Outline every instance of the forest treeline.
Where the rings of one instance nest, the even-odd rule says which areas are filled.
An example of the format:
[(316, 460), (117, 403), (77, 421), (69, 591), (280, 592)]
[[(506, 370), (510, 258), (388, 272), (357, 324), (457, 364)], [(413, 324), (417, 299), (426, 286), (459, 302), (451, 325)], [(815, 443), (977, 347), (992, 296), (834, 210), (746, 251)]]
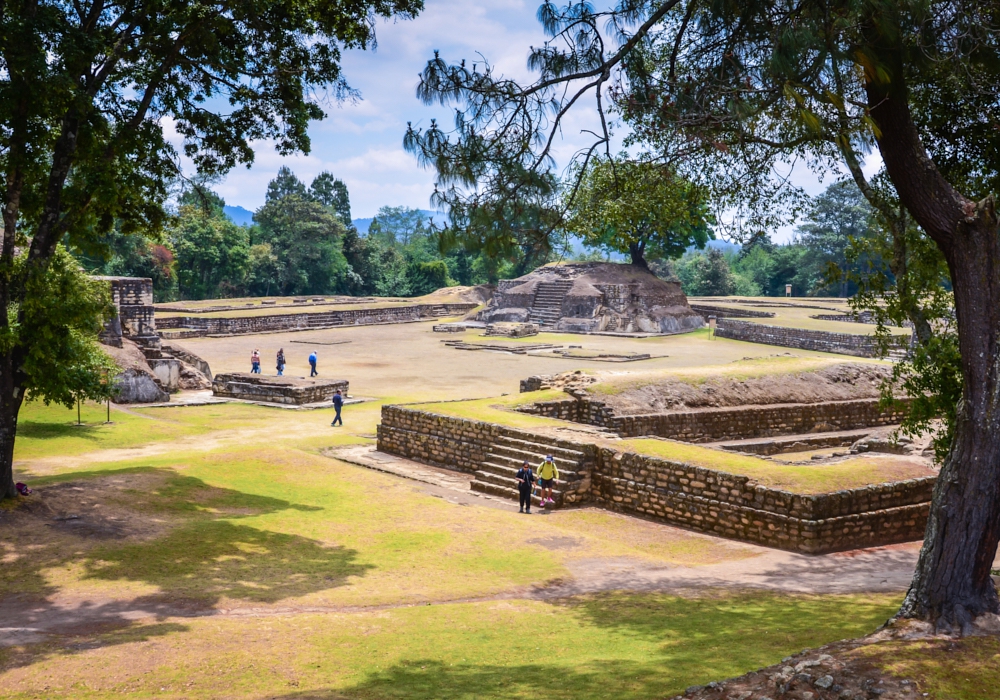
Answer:
[[(252, 226), (237, 226), (224, 212), (225, 201), (206, 186), (190, 185), (179, 195), (173, 218), (159, 240), (124, 234), (118, 226), (94, 249), (77, 255), (92, 274), (152, 277), (157, 301), (255, 296), (330, 294), (393, 296), (419, 296), (444, 286), (484, 284), (524, 274), (552, 260), (613, 260), (607, 245), (577, 246), (575, 255), (567, 232), (554, 231), (547, 250), (516, 248), (503, 254), (467, 248), (460, 242), (442, 250), (441, 237), (421, 211), (404, 207), (382, 207), (365, 233), (352, 225), (350, 198), (346, 184), (325, 171), (307, 185), (285, 166), (268, 185), (264, 204), (254, 213)], [(851, 241), (868, 237), (871, 211), (853, 182), (837, 182), (813, 200), (792, 242), (778, 245), (766, 235), (758, 235), (742, 246), (690, 248), (676, 258), (648, 256), (650, 269), (665, 279), (678, 280), (688, 295), (784, 296), (787, 283), (795, 296), (848, 296), (857, 286), (831, 274), (831, 269), (849, 270), (862, 264), (844, 254)]]

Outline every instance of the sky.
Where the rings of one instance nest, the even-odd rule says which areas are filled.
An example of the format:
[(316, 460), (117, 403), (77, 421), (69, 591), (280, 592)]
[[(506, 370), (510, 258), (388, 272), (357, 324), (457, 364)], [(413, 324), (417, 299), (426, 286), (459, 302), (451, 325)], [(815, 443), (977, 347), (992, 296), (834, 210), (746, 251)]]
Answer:
[[(433, 172), (420, 168), (414, 157), (402, 150), (402, 142), (408, 121), (425, 128), (434, 117), (450, 126), (451, 109), (425, 105), (414, 96), (420, 70), (437, 49), (446, 61), (476, 60), (480, 54), (511, 78), (529, 79), (526, 60), (530, 46), (540, 46), (545, 37), (534, 15), (540, 0), (426, 0), (424, 11), (415, 20), (380, 23), (377, 27), (377, 48), (373, 51), (347, 51), (343, 59), (344, 74), (351, 86), (360, 92), (361, 99), (353, 103), (323, 104), (328, 117), (309, 128), (313, 147), (308, 155), (280, 156), (269, 142), (255, 143), (255, 162), (250, 169), (238, 166), (215, 188), (229, 205), (241, 206), (252, 211), (262, 206), (267, 185), (281, 165), (287, 165), (306, 183), (322, 171), (329, 171), (348, 185), (354, 218), (372, 217), (382, 205), (432, 209), (429, 199), (433, 189)], [(588, 106), (573, 111), (553, 152), (561, 168), (588, 138), (580, 131), (596, 127), (596, 112)], [(795, 170), (790, 179), (811, 194), (819, 194), (833, 179), (820, 183), (808, 172)], [(772, 234), (775, 241), (785, 242), (794, 234), (791, 226)]]

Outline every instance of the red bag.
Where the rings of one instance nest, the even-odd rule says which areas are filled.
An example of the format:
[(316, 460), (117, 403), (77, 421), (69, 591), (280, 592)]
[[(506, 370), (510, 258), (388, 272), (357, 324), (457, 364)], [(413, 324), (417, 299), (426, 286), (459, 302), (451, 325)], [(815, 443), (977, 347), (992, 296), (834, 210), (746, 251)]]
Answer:
[(20, 495), (25, 496), (32, 494), (33, 492), (27, 485), (21, 482), (16, 482), (16, 489)]

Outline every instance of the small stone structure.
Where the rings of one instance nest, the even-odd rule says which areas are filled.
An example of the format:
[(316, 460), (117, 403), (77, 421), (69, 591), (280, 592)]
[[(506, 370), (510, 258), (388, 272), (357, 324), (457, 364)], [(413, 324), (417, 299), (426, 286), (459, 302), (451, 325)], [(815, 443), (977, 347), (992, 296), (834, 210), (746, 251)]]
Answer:
[[(719, 318), (715, 332), (717, 337), (739, 340), (754, 343), (864, 357), (878, 357), (878, 348), (875, 336), (843, 333), (768, 325), (729, 318)], [(890, 358), (905, 355), (910, 343), (910, 336), (896, 335), (893, 340), (893, 347), (890, 351)]]
[(485, 336), (499, 336), (516, 338), (533, 336), (539, 334), (539, 326), (534, 323), (493, 323), (486, 326)]
[(584, 442), (571, 442), (497, 424), (422, 411), (417, 407), (383, 406), (377, 449), (425, 463), (475, 473), (472, 489), (516, 499), (513, 472), (522, 459), (537, 461), (547, 452), (555, 455), (563, 479), (556, 484), (557, 503), (586, 503), (711, 534), (791, 551), (815, 554), (917, 540), (924, 535), (935, 477), (926, 477), (814, 495), (798, 494), (761, 485), (750, 478), (658, 457), (624, 452)]
[(142, 403), (161, 402), (169, 400), (168, 392), (180, 389), (185, 368), (181, 361), (162, 348), (154, 317), (152, 280), (148, 278), (101, 276), (94, 278), (109, 283), (113, 303), (117, 312), (116, 317), (107, 321), (98, 339), (106, 345), (117, 348), (123, 348), (127, 341), (136, 344), (145, 358), (144, 367), (131, 367), (116, 378), (118, 388), (116, 400), (121, 403)]
[(478, 304), (464, 302), (460, 303), (419, 304), (361, 309), (342, 309), (311, 313), (295, 313), (234, 317), (219, 317), (175, 316), (162, 318), (157, 322), (161, 331), (167, 330), (163, 337), (194, 337), (208, 335), (234, 335), (272, 332), (322, 329), (349, 326), (403, 323), (465, 314), (475, 308)]
[(517, 409), (522, 412), (602, 427), (612, 431), (623, 437), (653, 436), (693, 443), (724, 441), (819, 432), (844, 431), (897, 424), (903, 419), (903, 408), (881, 409), (878, 398), (816, 403), (782, 404), (689, 410), (639, 415), (617, 415), (603, 402), (584, 397), (562, 399), (525, 405)]
[(489, 323), (505, 322), (534, 323), (544, 330), (554, 330), (571, 332), (676, 333), (695, 329), (704, 325), (703, 318), (691, 309), (678, 283), (661, 280), (646, 269), (626, 264), (589, 262), (581, 263), (549, 264), (517, 279), (501, 281), (490, 303), (479, 315), (479, 320)]
[(309, 378), (284, 376), (280, 377), (246, 373), (224, 373), (215, 375), (212, 385), (213, 395), (217, 396), (254, 401), (292, 405), (299, 405), (323, 402), (329, 402), (338, 388), (346, 397), (350, 383), (346, 380)]

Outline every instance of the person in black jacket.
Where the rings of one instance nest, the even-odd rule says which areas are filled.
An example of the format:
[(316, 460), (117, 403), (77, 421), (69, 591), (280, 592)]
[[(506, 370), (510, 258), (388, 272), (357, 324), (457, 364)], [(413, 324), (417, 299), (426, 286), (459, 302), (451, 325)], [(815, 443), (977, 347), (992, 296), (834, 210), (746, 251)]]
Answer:
[(343, 397), (340, 390), (337, 388), (332, 400), (336, 413), (336, 414), (331, 426), (335, 426), (339, 423), (343, 427), (343, 422), (341, 416), (341, 411), (343, 404)]
[(522, 467), (517, 471), (516, 476), (518, 484), (519, 498), (520, 508), (519, 512), (530, 514), (532, 492), (536, 478), (532, 470), (528, 461), (524, 461)]

